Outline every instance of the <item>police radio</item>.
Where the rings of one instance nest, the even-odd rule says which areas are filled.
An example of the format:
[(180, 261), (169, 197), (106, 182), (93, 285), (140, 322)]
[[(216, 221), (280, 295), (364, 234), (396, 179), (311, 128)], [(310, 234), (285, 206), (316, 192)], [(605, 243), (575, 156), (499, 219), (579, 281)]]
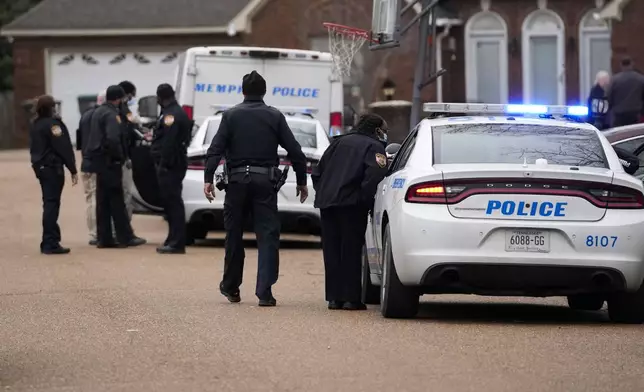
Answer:
[(223, 170), (221, 173), (215, 174), (215, 185), (217, 189), (221, 191), (225, 191), (227, 189), (228, 183), (228, 173), (226, 164), (225, 162), (223, 166)]

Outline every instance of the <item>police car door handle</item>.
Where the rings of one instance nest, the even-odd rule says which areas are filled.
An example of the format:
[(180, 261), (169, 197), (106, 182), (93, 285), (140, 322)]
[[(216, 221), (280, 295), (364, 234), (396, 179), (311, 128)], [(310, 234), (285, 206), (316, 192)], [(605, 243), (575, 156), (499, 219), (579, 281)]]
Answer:
[(383, 184), (382, 193), (384, 194), (386, 190), (387, 186), (386, 183), (384, 186)]

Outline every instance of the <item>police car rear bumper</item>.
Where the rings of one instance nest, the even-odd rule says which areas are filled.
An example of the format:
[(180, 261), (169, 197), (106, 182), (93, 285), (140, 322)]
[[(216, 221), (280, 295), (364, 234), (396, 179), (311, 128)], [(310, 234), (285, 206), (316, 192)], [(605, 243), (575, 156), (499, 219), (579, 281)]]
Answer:
[[(581, 281), (583, 276), (609, 275), (611, 283), (602, 289), (635, 291), (640, 287), (644, 278), (644, 221), (644, 211), (608, 210), (604, 218), (599, 222), (529, 221), (486, 219), (455, 219), (442, 204), (434, 206), (400, 203), (396, 212), (390, 215), (392, 247), (397, 273), (403, 284), (413, 286), (434, 286), (437, 291), (444, 292), (434, 277), (439, 266), (463, 270), (461, 274), (470, 276), (469, 287), (465, 292), (506, 295), (566, 295), (572, 293), (600, 290), (587, 282), (567, 285), (556, 283), (560, 280)], [(549, 251), (544, 253), (515, 251), (506, 251), (506, 231), (517, 229), (541, 230), (549, 233)], [(491, 280), (484, 277), (477, 266), (488, 266), (490, 271), (496, 271), (496, 276), (505, 278)], [(608, 246), (595, 245), (595, 238), (607, 237), (611, 239)], [(517, 282), (525, 281), (525, 289), (517, 289)], [(613, 237), (616, 237), (615, 246), (611, 246)]]

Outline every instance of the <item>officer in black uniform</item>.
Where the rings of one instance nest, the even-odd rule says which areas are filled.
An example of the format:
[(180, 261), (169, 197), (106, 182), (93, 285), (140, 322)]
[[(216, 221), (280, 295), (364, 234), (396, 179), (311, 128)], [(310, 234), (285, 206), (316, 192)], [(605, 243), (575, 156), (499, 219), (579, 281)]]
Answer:
[(184, 203), (182, 197), (182, 183), (187, 171), (187, 147), (190, 141), (193, 123), (185, 112), (176, 101), (174, 91), (169, 84), (160, 84), (157, 90), (157, 100), (162, 109), (162, 114), (156, 127), (152, 144), (151, 152), (155, 162), (157, 176), (169, 228), (168, 235), (162, 247), (157, 248), (157, 252), (165, 254), (184, 254), (186, 243), (186, 220)]
[(209, 201), (214, 198), (213, 176), (221, 158), (225, 156), (228, 173), (228, 182), (224, 204), (224, 223), (226, 231), (225, 247), (226, 251), (223, 279), (220, 285), (220, 291), (231, 302), (240, 302), (239, 288), (242, 282), (244, 260), (243, 235), (244, 224), (247, 213), (252, 212), (258, 247), (258, 271), (256, 291), (260, 306), (276, 306), (271, 287), (278, 280), (280, 223), (277, 211), (277, 194), (275, 186), (281, 174), (279, 168), (278, 145), (284, 147), (289, 155), (297, 178), (297, 194), (303, 204), (308, 196), (306, 165), (306, 158), (281, 112), (265, 104), (263, 98), (266, 93), (266, 82), (256, 71), (243, 76), (242, 89), (245, 97), (244, 102), (224, 112), (219, 128), (207, 153), (204, 192)]
[(119, 106), (119, 113), (121, 117), (123, 129), (123, 142), (125, 147), (124, 150), (127, 158), (126, 163), (129, 164), (131, 170), (131, 164), (129, 161), (131, 151), (135, 144), (136, 140), (139, 140), (143, 138), (142, 126), (136, 121), (134, 115), (131, 111), (130, 108), (132, 101), (136, 96), (136, 88), (134, 84), (128, 81), (122, 81), (119, 85), (125, 91), (125, 96)]
[(312, 174), (313, 185), (316, 192), (315, 206), (321, 210), (323, 256), (325, 265), (325, 276), (326, 298), (329, 309), (364, 310), (367, 306), (361, 302), (361, 259), (368, 214), (373, 206), (378, 183), (385, 177), (387, 170), (387, 161), (385, 151), (387, 124), (381, 117), (374, 114), (366, 114), (361, 116), (357, 124), (350, 133), (336, 137), (327, 149)]
[[(137, 238), (134, 234), (127, 215), (124, 199), (122, 183), (122, 166), (126, 156), (123, 150), (121, 120), (118, 110), (121, 101), (126, 95), (120, 86), (114, 85), (109, 87), (106, 92), (106, 102), (95, 110), (92, 116), (90, 133), (86, 144), (84, 144), (83, 156), (87, 161), (87, 171), (97, 173), (96, 203), (97, 207), (97, 248), (122, 248), (130, 246), (138, 246), (147, 242), (143, 239)], [(112, 235), (112, 220), (114, 224), (118, 243), (115, 241)]]
[(67, 128), (60, 118), (54, 114), (55, 101), (51, 96), (45, 95), (38, 99), (36, 105), (36, 112), (37, 116), (31, 125), (30, 132), (30, 154), (32, 166), (41, 186), (43, 203), (42, 231), (42, 240), (40, 244), (41, 254), (65, 254), (70, 252), (70, 248), (65, 248), (60, 245), (61, 237), (60, 228), (57, 222), (59, 215), (61, 196), (65, 181), (64, 166), (68, 169), (72, 176), (72, 184), (76, 186), (78, 179), (74, 151)]

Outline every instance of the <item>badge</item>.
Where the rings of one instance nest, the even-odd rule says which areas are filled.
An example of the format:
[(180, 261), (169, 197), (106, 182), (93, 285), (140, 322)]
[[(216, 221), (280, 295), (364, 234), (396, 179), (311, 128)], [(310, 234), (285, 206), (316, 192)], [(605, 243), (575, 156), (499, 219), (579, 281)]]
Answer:
[(134, 119), (133, 115), (130, 111), (127, 115), (127, 118), (129, 122), (135, 122), (133, 121)]
[(165, 117), (164, 115), (164, 124), (167, 126), (171, 126), (174, 122), (174, 116), (170, 115), (166, 115)]
[(121, 119), (119, 115), (116, 115), (116, 119), (119, 124), (121, 124)]
[(53, 125), (51, 129), (52, 135), (56, 137), (60, 137), (62, 134), (63, 133), (61, 128), (57, 125)]
[(382, 168), (386, 167), (387, 164), (387, 160), (385, 155), (378, 153), (377, 152), (375, 156), (377, 164)]

